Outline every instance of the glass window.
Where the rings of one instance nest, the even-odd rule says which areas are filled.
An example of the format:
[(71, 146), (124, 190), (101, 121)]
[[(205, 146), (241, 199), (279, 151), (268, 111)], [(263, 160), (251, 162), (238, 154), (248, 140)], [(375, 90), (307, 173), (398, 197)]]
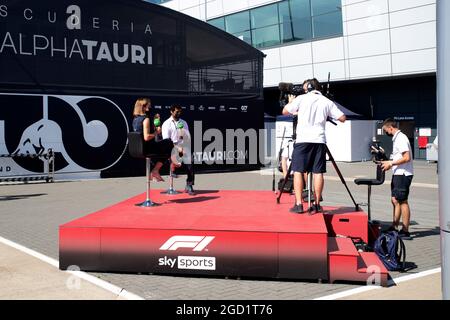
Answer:
[(276, 45), (293, 41), (307, 41), (316, 38), (322, 38), (343, 35), (341, 0), (284, 0), (274, 4), (268, 5), (241, 12), (217, 19), (210, 20), (209, 23), (232, 34), (255, 47), (260, 48)]
[(306, 18), (311, 16), (311, 11), (310, 0), (291, 0), (289, 1), (290, 5), (290, 8), (292, 20)]
[(233, 35), (251, 45), (252, 45), (252, 40), (250, 31), (244, 31), (246, 32), (242, 32), (234, 34)]
[(342, 15), (340, 11), (339, 12), (335, 12), (314, 17), (313, 16), (313, 20), (314, 38), (328, 37), (335, 35), (342, 35), (343, 33)]
[(209, 20), (208, 23), (220, 29), (225, 30), (225, 19), (222, 17), (217, 19)]
[(312, 10), (312, 15), (315, 16), (319, 15), (336, 11), (341, 11), (341, 0), (311, 0)]
[(250, 30), (250, 26), (249, 11), (245, 11), (243, 12), (231, 15), (225, 17), (225, 27), (226, 31), (232, 34)]
[(275, 5), (270, 5), (251, 10), (250, 12), (251, 22), (251, 29), (255, 29), (268, 26), (271, 26), (279, 23), (278, 18), (278, 11), (277, 4), (273, 4)]
[(289, 22), (287, 23), (280, 24), (280, 32), (281, 42), (284, 43), (289, 42), (294, 40), (293, 36), (293, 32), (292, 23)]
[(172, 0), (145, 0), (148, 2), (157, 4), (161, 4)]
[(294, 40), (308, 40), (312, 39), (312, 28), (311, 17), (306, 17), (308, 18), (296, 19), (292, 21), (293, 35)]
[(277, 24), (278, 25), (266, 27), (253, 30), (252, 31), (253, 42), (253, 46), (257, 48), (265, 47), (280, 44), (280, 38), (279, 25)]
[(289, 1), (283, 1), (278, 4), (279, 20), (280, 23), (284, 23), (292, 21), (291, 20), (291, 15), (290, 10)]

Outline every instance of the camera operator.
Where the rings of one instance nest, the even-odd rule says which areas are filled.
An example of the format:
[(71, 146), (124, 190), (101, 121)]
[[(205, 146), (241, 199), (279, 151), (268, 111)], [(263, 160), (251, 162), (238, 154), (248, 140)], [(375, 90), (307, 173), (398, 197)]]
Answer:
[[(292, 138), (282, 150), (281, 159), (281, 166), (283, 177), (288, 177), (292, 175), (292, 171), (288, 173), (289, 165), (291, 161), (294, 148), (294, 142), (292, 139), (296, 139), (296, 128), (294, 128), (294, 133)], [(302, 88), (301, 92), (298, 86), (297, 89), (291, 90), (295, 96), (306, 93), (308, 89), (308, 82), (312, 80), (310, 79), (303, 81)], [(303, 175), (303, 182), (307, 181), (307, 177), (308, 173), (306, 171)], [(294, 125), (297, 125), (297, 119), (294, 119)], [(297, 118), (297, 112), (293, 116)], [(285, 102), (284, 106), (287, 104)]]
[(323, 173), (326, 173), (326, 146), (325, 127), (327, 119), (330, 118), (345, 122), (346, 117), (338, 108), (335, 103), (322, 95), (321, 90), (321, 85), (317, 79), (311, 79), (304, 84), (307, 94), (296, 96), (289, 96), (289, 103), (283, 108), (283, 115), (293, 114), (298, 116), (298, 120), (296, 130), (296, 142), (293, 153), (292, 162), (292, 169), (294, 173), (294, 186), (296, 201), (295, 205), (289, 211), (293, 213), (303, 213), (302, 197), (303, 183), (302, 174), (308, 172), (312, 172), (314, 176), (315, 203), (313, 205), (312, 211), (316, 212), (322, 212), (323, 210), (320, 204), (324, 183)]
[(402, 229), (399, 231), (399, 235), (407, 240), (411, 240), (409, 230), (411, 210), (408, 201), (410, 189), (414, 173), (413, 164), (412, 149), (408, 137), (398, 129), (397, 122), (390, 118), (384, 121), (382, 128), (388, 136), (392, 137), (393, 145), (393, 150), (390, 161), (381, 161), (383, 171), (386, 171), (392, 169), (393, 175), (391, 185), (391, 200), (393, 207), (393, 223), (389, 230), (397, 230), (400, 223), (400, 219), (402, 219), (403, 225)]

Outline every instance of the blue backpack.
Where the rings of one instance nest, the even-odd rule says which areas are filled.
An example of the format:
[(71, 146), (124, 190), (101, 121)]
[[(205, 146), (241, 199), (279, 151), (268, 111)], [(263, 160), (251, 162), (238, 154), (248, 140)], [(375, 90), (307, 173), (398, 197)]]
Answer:
[(397, 231), (391, 231), (386, 233), (381, 234), (376, 240), (374, 244), (374, 251), (389, 271), (401, 271), (405, 270), (406, 249), (403, 240), (399, 236)]

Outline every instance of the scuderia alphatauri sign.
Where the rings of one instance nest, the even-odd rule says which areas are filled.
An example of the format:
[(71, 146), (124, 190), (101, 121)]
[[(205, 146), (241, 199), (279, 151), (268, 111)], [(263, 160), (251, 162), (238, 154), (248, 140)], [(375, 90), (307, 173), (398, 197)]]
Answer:
[[(11, 32), (7, 31), (4, 35), (0, 52), (7, 50), (20, 55), (45, 56), (51, 59), (62, 57), (65, 59), (79, 59), (82, 61), (101, 61), (138, 64), (152, 64), (152, 47), (150, 46), (125, 43), (121, 43), (77, 38), (47, 34), (33, 34), (18, 32)], [(52, 9), (47, 12), (48, 23), (57, 25), (68, 30), (82, 30), (82, 26), (101, 32), (100, 25), (101, 21), (99, 17), (85, 17), (84, 24), (82, 24), (82, 11), (80, 6), (76, 5), (69, 5), (64, 13), (66, 14), (66, 20), (60, 18), (60, 23), (58, 23), (58, 13)], [(115, 31), (119, 31), (120, 27), (129, 29), (129, 32), (134, 33), (134, 22), (129, 22), (127, 26), (120, 26), (119, 20), (113, 19), (110, 23), (111, 30)], [(32, 8), (25, 8), (23, 11), (23, 18), (25, 23), (32, 23), (35, 13)], [(4, 19), (8, 18), (8, 6), (3, 4), (0, 8), (0, 14)], [(142, 31), (150, 37), (152, 33), (150, 24), (146, 24), (145, 30)], [(101, 24), (106, 28), (104, 20)], [(43, 10), (39, 10), (40, 15)]]
[[(73, 87), (114, 88), (154, 88), (163, 87), (167, 90), (167, 76), (157, 79), (154, 68), (165, 63), (160, 58), (168, 52), (156, 52), (160, 61), (155, 63), (155, 47), (161, 47), (161, 42), (183, 43), (174, 35), (165, 37), (162, 33), (164, 29), (171, 30), (176, 29), (176, 20), (160, 16), (153, 10), (143, 10), (138, 1), (108, 1), (104, 0), (88, 1), (43, 0), (39, 1), (12, 1), (0, 0), (0, 58), (1, 64), (0, 83), (26, 84), (39, 86), (48, 85), (69, 85)], [(174, 70), (164, 70), (170, 74)], [(147, 76), (151, 69), (152, 77)], [(175, 44), (173, 50), (178, 49)]]

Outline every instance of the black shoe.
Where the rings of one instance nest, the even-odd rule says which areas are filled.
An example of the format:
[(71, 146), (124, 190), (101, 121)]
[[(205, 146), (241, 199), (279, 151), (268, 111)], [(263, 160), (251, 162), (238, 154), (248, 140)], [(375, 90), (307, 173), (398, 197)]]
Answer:
[(320, 207), (320, 204), (313, 204), (311, 212), (314, 213), (323, 213), (323, 209), (321, 205)]
[(196, 195), (196, 194), (194, 190), (192, 185), (187, 185), (185, 189), (185, 192), (189, 194), (190, 195)]
[(303, 207), (302, 203), (301, 205), (297, 205), (295, 204), (289, 211), (292, 213), (300, 214), (304, 213)]
[(401, 229), (398, 233), (398, 234), (402, 239), (407, 240), (412, 240), (412, 238), (409, 232), (402, 230)]
[(392, 225), (386, 230), (389, 232), (393, 231), (397, 231), (396, 227), (393, 225)]

